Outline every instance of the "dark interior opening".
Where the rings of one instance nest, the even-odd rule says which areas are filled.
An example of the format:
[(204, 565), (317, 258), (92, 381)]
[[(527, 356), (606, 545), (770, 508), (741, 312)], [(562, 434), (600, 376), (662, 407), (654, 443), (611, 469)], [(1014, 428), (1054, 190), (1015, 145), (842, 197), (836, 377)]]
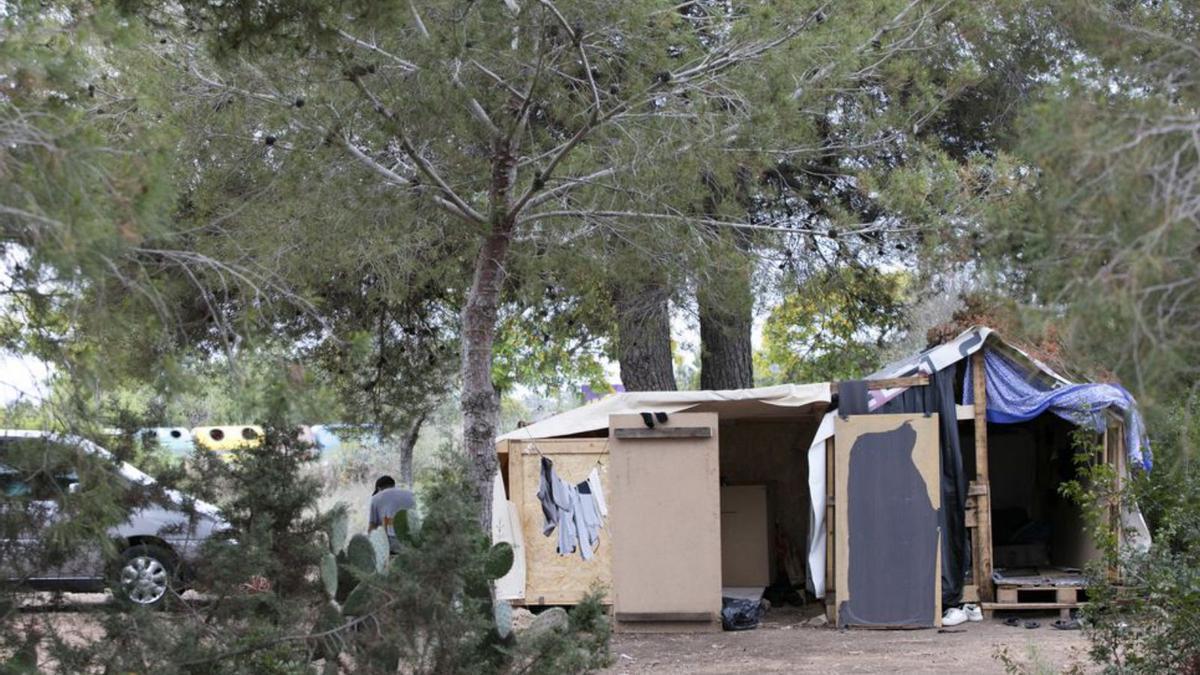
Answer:
[(988, 464), (992, 510), (993, 567), (997, 569), (1014, 569), (1052, 567), (1081, 568), (1099, 553), (1088, 536), (1080, 506), (1061, 492), (1062, 484), (1077, 479), (1075, 437), (1076, 427), (1056, 415), (1046, 413), (1023, 424), (988, 424)]
[[(719, 434), (719, 453), (721, 500), (723, 585), (727, 587), (766, 585), (784, 582), (794, 588), (803, 589), (806, 579), (807, 539), (811, 507), (808, 486), (808, 450), (819, 420), (807, 416), (797, 419), (721, 419)], [(749, 579), (759, 579), (754, 583), (745, 583)]]

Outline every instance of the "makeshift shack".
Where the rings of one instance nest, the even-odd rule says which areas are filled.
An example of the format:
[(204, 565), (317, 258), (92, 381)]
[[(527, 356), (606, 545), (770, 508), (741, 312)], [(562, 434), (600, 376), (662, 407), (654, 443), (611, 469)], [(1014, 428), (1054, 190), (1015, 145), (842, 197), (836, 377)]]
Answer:
[[(1080, 581), (1076, 570), (1091, 554), (1077, 511), (1053, 496), (1072, 463), (1069, 436), (1080, 423), (1099, 434), (1103, 460), (1127, 472), (1128, 461), (1145, 462), (1143, 435), (1132, 399), (1112, 385), (1073, 385), (984, 328), (975, 328), (949, 343), (883, 369), (865, 380), (728, 391), (644, 392), (619, 394), (505, 434), (496, 443), (501, 469), (496, 481), (493, 536), (514, 543), (518, 562), (497, 588), (499, 596), (528, 606), (575, 604), (592, 588), (604, 590), (620, 630), (718, 627), (723, 598), (760, 596), (765, 586), (783, 581), (825, 600), (829, 617), (840, 625), (937, 626), (944, 606), (978, 598), (989, 610), (1011, 604), (1067, 606), (1064, 589)], [(996, 556), (1029, 569), (1030, 589), (1052, 588), (1053, 602), (1030, 603), (1001, 579), (997, 599)], [(1135, 525), (1141, 519), (1132, 508), (1113, 515)]]

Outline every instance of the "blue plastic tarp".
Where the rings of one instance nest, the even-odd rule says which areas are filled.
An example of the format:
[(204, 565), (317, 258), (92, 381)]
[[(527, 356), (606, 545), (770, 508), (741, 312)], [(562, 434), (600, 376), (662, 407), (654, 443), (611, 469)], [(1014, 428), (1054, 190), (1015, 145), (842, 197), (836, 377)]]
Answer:
[[(1152, 467), (1152, 459), (1143, 421), (1132, 396), (1123, 387), (1113, 384), (1065, 384), (1051, 388), (1042, 381), (1029, 377), (1026, 371), (995, 350), (984, 348), (984, 358), (987, 398), (987, 421), (1003, 424), (1022, 422), (1036, 417), (1048, 411), (1079, 426), (1103, 433), (1107, 426), (1104, 417), (1104, 409), (1115, 408), (1123, 414), (1125, 421), (1127, 451), (1130, 461), (1148, 470)], [(973, 404), (972, 361), (967, 359), (963, 399), (965, 404)]]

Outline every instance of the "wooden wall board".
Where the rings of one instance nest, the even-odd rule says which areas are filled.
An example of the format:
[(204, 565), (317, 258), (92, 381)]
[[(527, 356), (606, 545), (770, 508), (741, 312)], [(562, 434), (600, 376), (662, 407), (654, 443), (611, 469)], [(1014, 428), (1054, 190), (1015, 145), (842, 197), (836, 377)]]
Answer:
[(770, 526), (767, 485), (727, 485), (720, 488), (721, 508), (721, 531), (722, 585), (730, 587), (768, 587), (771, 582), (772, 557), (775, 552), (770, 539)]
[[(610, 513), (615, 542), (612, 573), (614, 607), (618, 618), (622, 613), (670, 615), (707, 613), (711, 618), (708, 627), (718, 627), (721, 604), (721, 575), (718, 418), (715, 413), (673, 413), (666, 425), (712, 428), (712, 438), (611, 439)], [(612, 415), (609, 429), (632, 427), (642, 422), (639, 415)], [(648, 630), (646, 623), (618, 624), (618, 629)]]
[[(838, 418), (835, 425), (834, 466), (835, 503), (834, 534), (834, 586), (838, 595), (834, 615), (839, 626), (845, 617), (839, 616), (842, 607), (851, 600), (851, 589), (849, 584), (851, 531), (849, 525), (851, 503), (856, 499), (875, 499), (875, 494), (857, 495), (849, 490), (850, 469), (855, 443), (863, 435), (892, 431), (906, 424), (910, 425), (916, 433), (916, 441), (911, 453), (911, 459), (925, 488), (929, 504), (932, 508), (930, 542), (934, 549), (930, 558), (932, 578), (932, 602), (933, 614), (926, 625), (941, 626), (940, 533), (937, 526), (936, 513), (941, 504), (938, 416), (915, 414), (855, 415), (847, 419)], [(896, 584), (910, 583), (900, 577), (887, 580)], [(908, 626), (898, 623), (895, 627)]]
[(528, 605), (573, 605), (581, 601), (588, 591), (597, 586), (610, 593), (612, 577), (612, 532), (607, 520), (602, 528), (599, 544), (591, 561), (584, 561), (578, 553), (561, 557), (556, 550), (557, 531), (546, 537), (542, 533), (544, 519), (537, 493), (540, 477), (540, 460), (543, 455), (551, 459), (559, 476), (566, 481), (576, 483), (584, 481), (594, 467), (599, 470), (603, 490), (611, 508), (608, 469), (608, 439), (550, 439), (535, 441), (509, 440), (510, 486), (509, 498), (516, 505), (524, 538), (526, 557), (526, 585), (524, 602)]

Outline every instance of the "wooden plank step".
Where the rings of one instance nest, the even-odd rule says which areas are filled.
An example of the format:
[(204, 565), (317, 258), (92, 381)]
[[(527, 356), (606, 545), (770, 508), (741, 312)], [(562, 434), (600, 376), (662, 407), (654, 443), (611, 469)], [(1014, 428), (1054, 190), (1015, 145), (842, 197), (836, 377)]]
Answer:
[(982, 609), (986, 611), (1005, 610), (1030, 610), (1073, 609), (1081, 607), (1088, 603), (1069, 603), (1047, 602), (1040, 603), (1034, 602), (1013, 603), (995, 602), (981, 603)]
[[(1081, 587), (1025, 586), (998, 586), (996, 590), (996, 603), (1001, 604), (1017, 605), (1021, 604), (1057, 604), (1076, 605), (1080, 600), (1080, 592), (1087, 590)], [(1052, 603), (1050, 599), (1051, 593), (1053, 598)]]

